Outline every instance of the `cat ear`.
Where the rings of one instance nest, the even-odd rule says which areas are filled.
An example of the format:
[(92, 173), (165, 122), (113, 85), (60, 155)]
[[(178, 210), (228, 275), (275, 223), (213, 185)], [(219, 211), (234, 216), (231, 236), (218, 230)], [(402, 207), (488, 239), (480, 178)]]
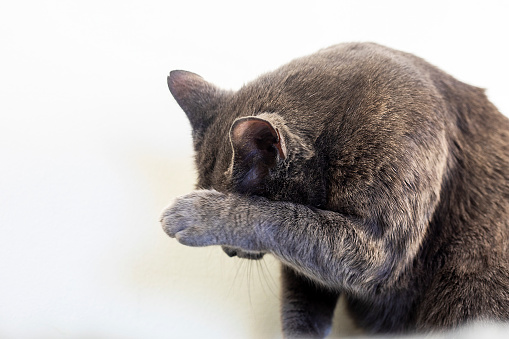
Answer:
[(168, 86), (171, 93), (177, 102), (186, 114), (194, 130), (201, 130), (206, 128), (214, 118), (214, 111), (222, 95), (223, 91), (206, 81), (200, 76), (194, 73), (180, 70), (175, 70), (170, 72), (170, 74), (167, 79)]
[(276, 164), (278, 159), (285, 159), (286, 155), (286, 150), (284, 141), (279, 131), (269, 121), (255, 117), (244, 117), (236, 120), (232, 125), (230, 132), (230, 138), (234, 154), (234, 168), (240, 171), (241, 175), (237, 180), (237, 184), (245, 191), (249, 190), (253, 191), (262, 180)]

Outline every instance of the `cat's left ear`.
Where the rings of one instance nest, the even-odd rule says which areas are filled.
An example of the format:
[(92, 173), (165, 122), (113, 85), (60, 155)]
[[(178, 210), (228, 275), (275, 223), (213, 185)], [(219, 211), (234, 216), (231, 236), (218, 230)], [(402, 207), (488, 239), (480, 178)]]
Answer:
[(171, 93), (177, 102), (185, 112), (195, 132), (199, 132), (205, 129), (212, 122), (215, 117), (216, 109), (225, 92), (214, 85), (206, 81), (200, 76), (194, 73), (180, 70), (171, 71), (167, 79), (168, 86)]
[(234, 169), (238, 169), (242, 174), (238, 183), (242, 191), (255, 191), (257, 187), (268, 174), (270, 169), (276, 166), (278, 159), (286, 159), (286, 149), (283, 137), (278, 129), (269, 121), (254, 116), (238, 118), (232, 125), (230, 132), (230, 138), (233, 149), (234, 157)]

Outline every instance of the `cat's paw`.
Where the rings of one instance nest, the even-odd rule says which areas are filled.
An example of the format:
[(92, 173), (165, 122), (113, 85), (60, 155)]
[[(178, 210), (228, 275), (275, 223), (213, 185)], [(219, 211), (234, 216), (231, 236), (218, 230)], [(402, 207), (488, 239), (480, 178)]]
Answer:
[(163, 213), (160, 220), (164, 230), (170, 237), (175, 238), (182, 244), (190, 246), (207, 246), (220, 244), (224, 239), (224, 234), (218, 225), (220, 216), (217, 208), (221, 200), (224, 200), (224, 194), (213, 190), (197, 190), (176, 199)]

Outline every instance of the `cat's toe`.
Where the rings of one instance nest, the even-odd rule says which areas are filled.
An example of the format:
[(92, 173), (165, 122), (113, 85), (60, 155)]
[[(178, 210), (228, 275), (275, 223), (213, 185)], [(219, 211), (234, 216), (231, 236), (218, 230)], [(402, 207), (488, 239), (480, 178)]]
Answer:
[(161, 220), (161, 225), (166, 234), (172, 238), (175, 238), (177, 233), (180, 232), (188, 227), (188, 221), (186, 217), (176, 211), (166, 211)]
[(175, 233), (175, 237), (179, 243), (187, 246), (198, 247), (205, 246), (214, 245), (218, 243), (217, 237), (204, 229), (196, 227), (190, 227), (181, 230)]

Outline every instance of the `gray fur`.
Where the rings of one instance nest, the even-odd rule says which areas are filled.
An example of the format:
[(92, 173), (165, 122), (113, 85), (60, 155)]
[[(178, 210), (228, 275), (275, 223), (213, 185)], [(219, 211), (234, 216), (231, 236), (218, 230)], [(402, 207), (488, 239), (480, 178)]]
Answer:
[(264, 75), (235, 92), (222, 91), (194, 74), (182, 71), (173, 71), (168, 78), (169, 89), (191, 120), (199, 177), (196, 191), (179, 198), (162, 215), (163, 230), (183, 244), (191, 246), (221, 245), (228, 255), (257, 259), (267, 252), (282, 261), (282, 326), (286, 337), (324, 337), (330, 327), (335, 304), (341, 292), (345, 295), (350, 313), (359, 325), (374, 333), (395, 333), (446, 329), (479, 319), (504, 321), (509, 319), (509, 266), (508, 261), (509, 227), (509, 122), (487, 99), (482, 90), (462, 83), (417, 57), (374, 44), (354, 43), (337, 45), (293, 61), (273, 72)]

